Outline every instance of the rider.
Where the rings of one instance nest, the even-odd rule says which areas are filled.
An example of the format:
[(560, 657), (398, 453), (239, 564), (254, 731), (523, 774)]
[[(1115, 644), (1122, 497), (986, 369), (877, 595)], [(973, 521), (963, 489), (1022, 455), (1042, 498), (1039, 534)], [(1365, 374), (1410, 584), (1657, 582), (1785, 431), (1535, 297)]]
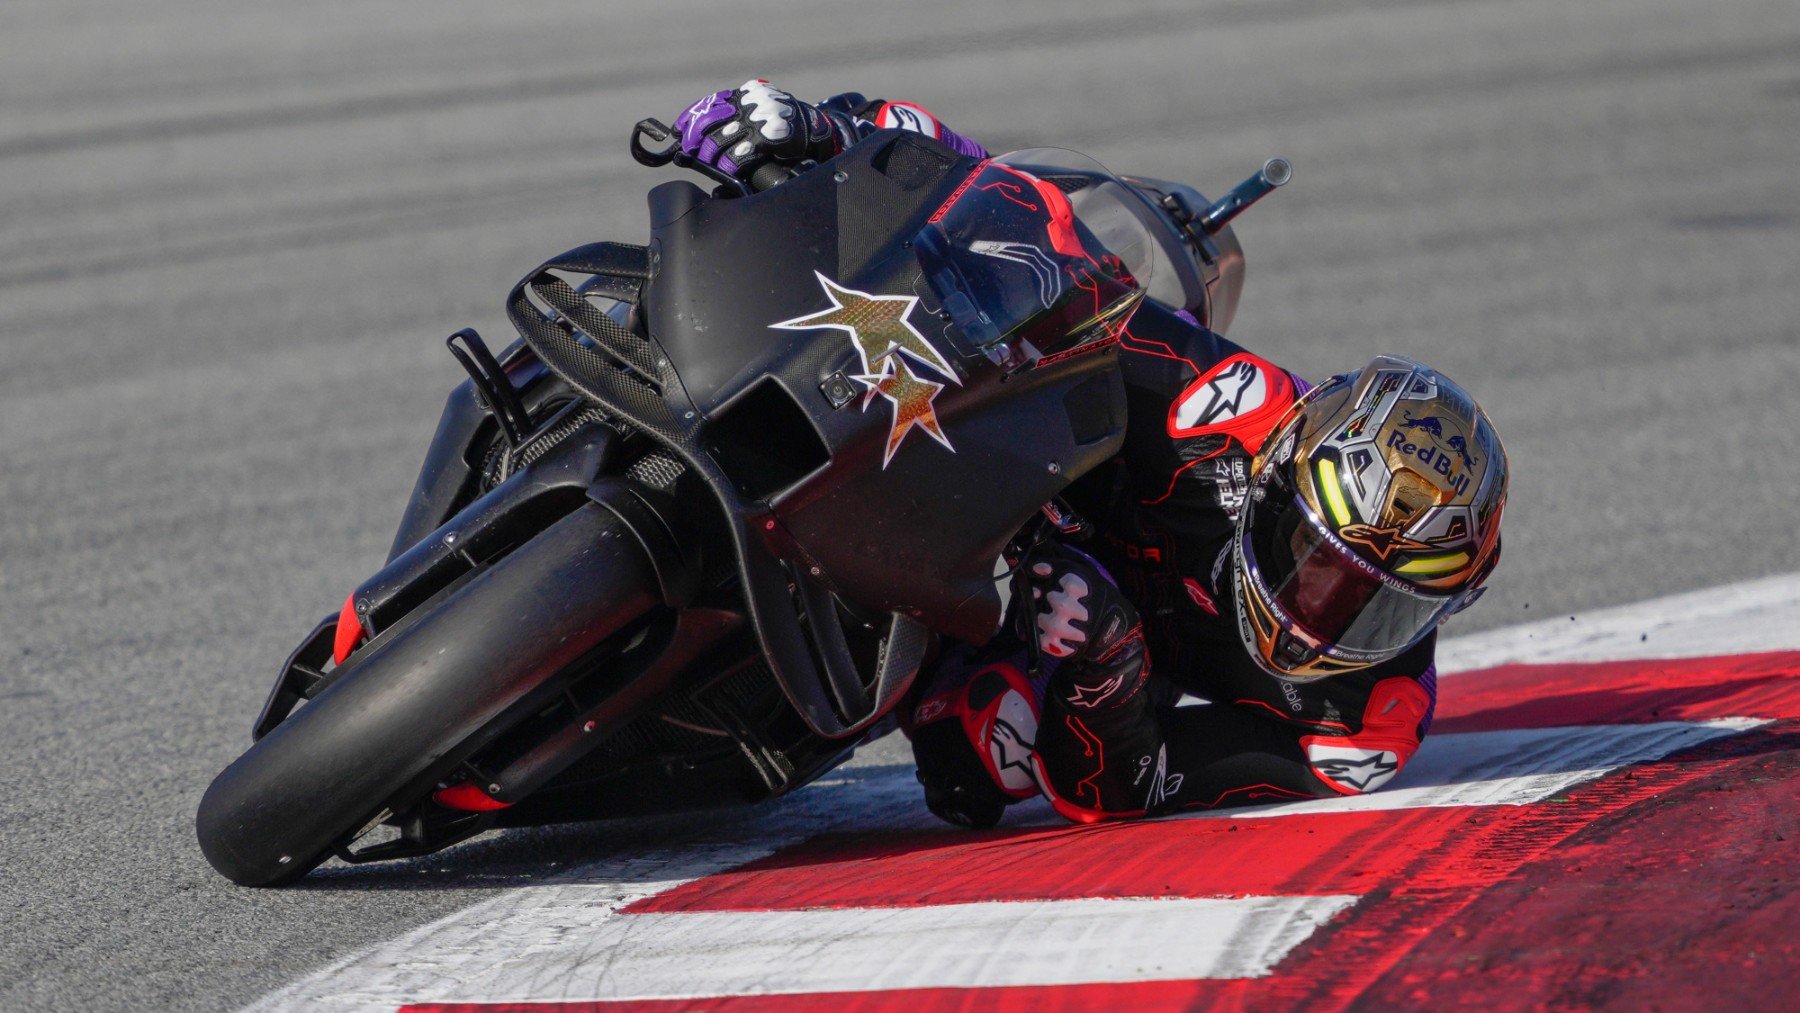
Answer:
[[(1195, 323), (1186, 311), (1145, 300), (1117, 345), (1129, 406), (1124, 451), (1064, 493), (1092, 536), (1079, 543), (1047, 541), (1018, 562), (1014, 627), (980, 648), (954, 644), (939, 657), (904, 716), (930, 809), (953, 824), (991, 827), (1008, 804), (1043, 793), (1066, 818), (1082, 822), (1275, 800), (1359, 794), (1382, 786), (1406, 764), (1430, 725), (1436, 697), (1435, 628), (1477, 598), (1498, 558), (1508, 463), (1490, 421), (1463, 388), (1421, 363), (1388, 355), (1315, 387)], [(880, 128), (924, 132), (970, 158), (988, 153), (914, 104), (840, 95), (815, 107), (755, 79), (686, 109), (675, 124), (684, 153), (745, 181), (767, 163), (796, 167), (828, 158)]]

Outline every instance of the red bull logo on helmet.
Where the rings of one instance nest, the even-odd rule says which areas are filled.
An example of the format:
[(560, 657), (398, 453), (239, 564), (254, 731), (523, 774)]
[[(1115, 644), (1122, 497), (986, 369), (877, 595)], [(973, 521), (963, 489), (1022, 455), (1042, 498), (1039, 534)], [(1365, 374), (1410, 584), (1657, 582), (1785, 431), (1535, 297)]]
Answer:
[(1386, 445), (1387, 449), (1414, 459), (1425, 471), (1441, 478), (1448, 489), (1459, 495), (1467, 492), (1471, 478), (1466, 450), (1459, 453), (1431, 444), (1411, 440), (1408, 433), (1397, 430), (1390, 433)]

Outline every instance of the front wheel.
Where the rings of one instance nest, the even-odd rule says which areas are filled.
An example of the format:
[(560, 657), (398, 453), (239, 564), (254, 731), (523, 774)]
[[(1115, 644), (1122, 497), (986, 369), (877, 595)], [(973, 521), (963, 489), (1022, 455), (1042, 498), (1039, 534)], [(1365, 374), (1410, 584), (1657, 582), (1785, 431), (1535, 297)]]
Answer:
[(358, 650), (340, 678), (250, 748), (214, 780), (200, 804), (195, 825), (202, 851), (215, 870), (241, 885), (280, 885), (300, 878), (376, 817), (412, 805), (479, 747), (540, 706), (557, 687), (556, 677), (616, 632), (660, 604), (655, 575), (640, 546), (610, 512), (590, 501), (428, 607), (431, 612)]

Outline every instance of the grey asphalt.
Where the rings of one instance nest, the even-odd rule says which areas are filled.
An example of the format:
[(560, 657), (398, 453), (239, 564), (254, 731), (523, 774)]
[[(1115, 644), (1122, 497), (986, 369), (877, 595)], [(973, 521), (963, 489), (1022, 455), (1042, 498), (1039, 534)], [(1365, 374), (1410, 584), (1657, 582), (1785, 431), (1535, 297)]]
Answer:
[(1314, 376), (1396, 349), (1432, 361), (1474, 391), (1496, 419), (1515, 468), (1504, 561), (1487, 601), (1452, 627), (1467, 631), (1800, 568), (1800, 409), (1800, 10), (1789, 0), (1216, 0), (1104, 5), (1074, 0), (615, 4), (438, 2), (269, 4), (12, 0), (0, 8), (0, 818), (0, 1009), (228, 1008), (359, 946), (416, 925), (651, 825), (504, 835), (398, 871), (340, 870), (287, 893), (234, 889), (208, 871), (192, 841), (191, 815), (209, 778), (247, 744), (247, 726), (282, 655), (381, 559), (454, 367), (440, 339), (466, 323), (505, 343), (501, 298), (518, 275), (548, 255), (595, 238), (643, 236), (642, 191), (663, 177), (628, 161), (629, 124), (758, 73), (814, 98), (847, 89), (919, 100), (996, 149), (1050, 143), (1083, 149), (1118, 169), (1224, 188), (1277, 152), (1297, 164), (1295, 183), (1241, 221), (1251, 274), (1233, 337)]

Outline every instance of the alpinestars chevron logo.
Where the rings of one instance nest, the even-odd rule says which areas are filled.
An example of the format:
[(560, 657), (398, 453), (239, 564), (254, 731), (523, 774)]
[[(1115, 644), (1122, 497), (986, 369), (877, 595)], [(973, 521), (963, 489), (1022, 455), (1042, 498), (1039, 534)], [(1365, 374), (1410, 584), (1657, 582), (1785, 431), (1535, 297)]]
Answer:
[[(833, 305), (827, 309), (770, 325), (774, 329), (799, 330), (831, 327), (848, 332), (863, 368), (854, 378), (865, 385), (864, 411), (877, 394), (892, 403), (893, 415), (882, 464), (885, 469), (906, 437), (916, 428), (952, 452), (956, 450), (944, 432), (934, 409), (935, 397), (947, 386), (930, 378), (935, 374), (954, 384), (961, 384), (950, 364), (908, 319), (918, 300), (917, 296), (879, 295), (849, 289), (815, 271), (817, 279)], [(914, 363), (928, 368), (923, 374), (913, 368)]]
[(1391, 751), (1311, 742), (1305, 747), (1309, 763), (1321, 778), (1358, 793), (1371, 791), (1390, 780), (1400, 769), (1399, 755)]

